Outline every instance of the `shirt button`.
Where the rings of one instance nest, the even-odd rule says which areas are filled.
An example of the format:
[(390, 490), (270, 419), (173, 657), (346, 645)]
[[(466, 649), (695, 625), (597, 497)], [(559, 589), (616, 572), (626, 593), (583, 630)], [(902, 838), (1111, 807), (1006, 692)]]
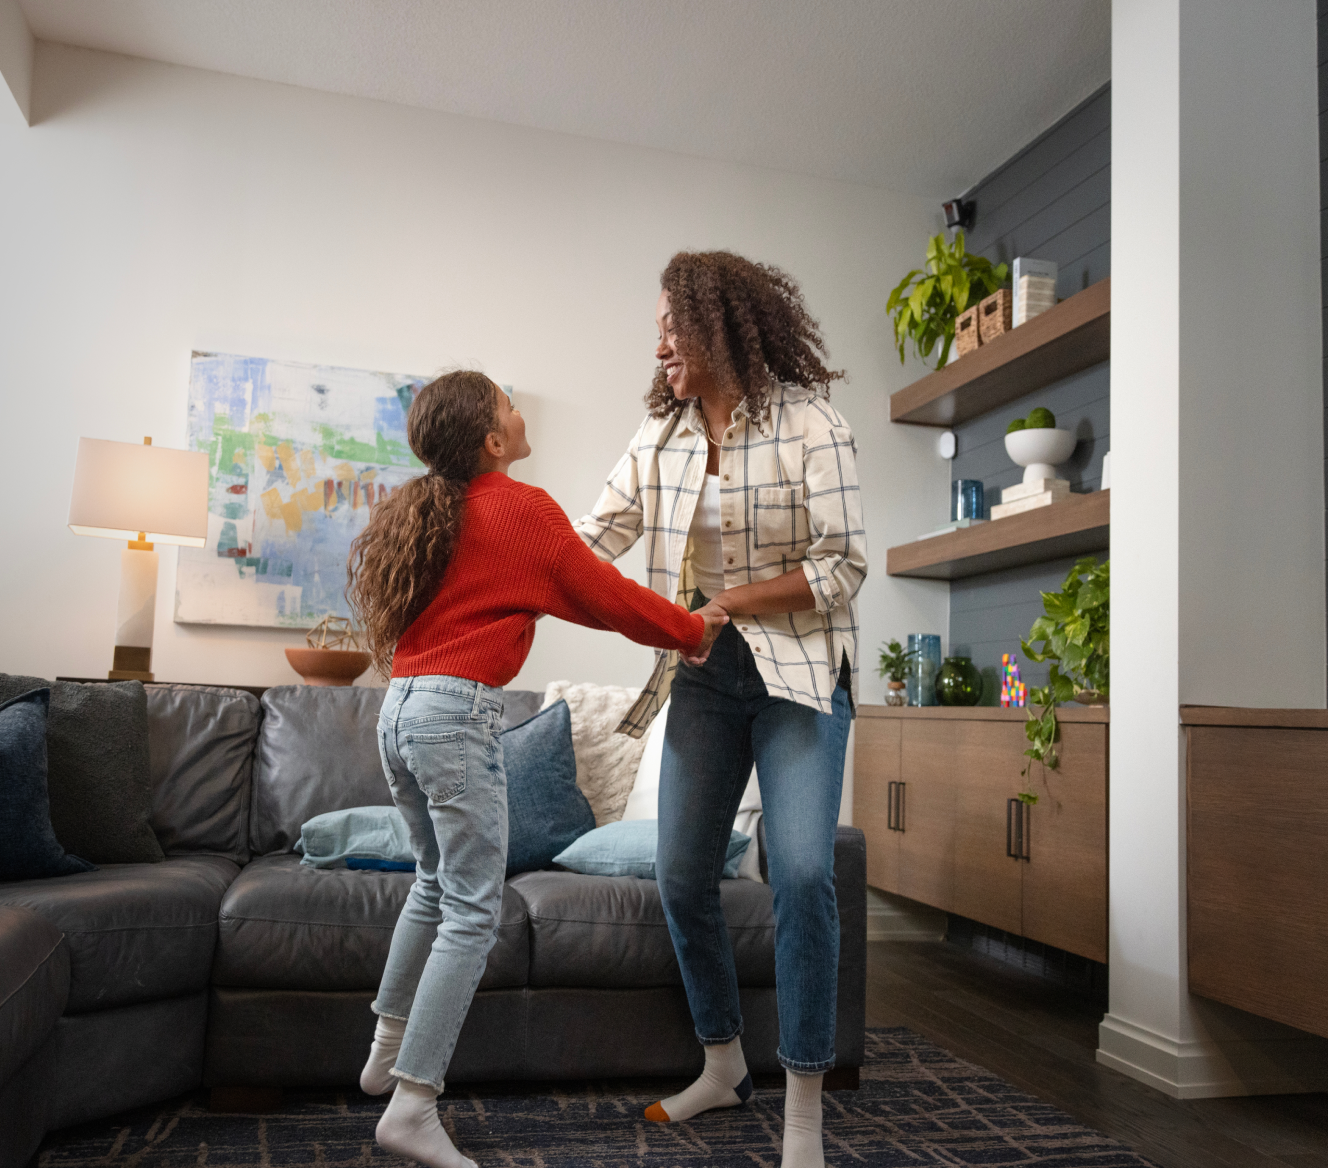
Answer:
[(761, 648), (759, 645), (755, 646), (754, 647), (754, 651), (757, 652), (761, 652)]
[(730, 476), (726, 473), (723, 477), (724, 482), (725, 481), (729, 481), (730, 480)]
[(733, 557), (729, 557), (726, 562), (731, 565), (735, 562), (734, 561)]
[(731, 521), (725, 521), (725, 526), (726, 528), (731, 527)]
[(741, 626), (741, 631), (746, 632), (750, 631), (748, 626)]

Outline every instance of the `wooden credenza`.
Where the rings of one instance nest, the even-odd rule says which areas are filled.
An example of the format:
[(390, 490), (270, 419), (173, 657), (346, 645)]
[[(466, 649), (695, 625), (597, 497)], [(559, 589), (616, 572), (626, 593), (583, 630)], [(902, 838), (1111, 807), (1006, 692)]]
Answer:
[(1029, 788), (1040, 796), (1037, 805), (1022, 804), (1026, 711), (983, 707), (966, 708), (861, 706), (858, 711), (854, 752), (854, 822), (866, 835), (868, 884), (1101, 962), (1107, 961), (1107, 827), (1108, 711), (1102, 707), (1059, 710), (1061, 767), (1053, 772), (1034, 764)]
[(1328, 1038), (1328, 996), (1323, 991), (1328, 954), (1328, 711), (1183, 706), (1180, 713), (1186, 736), (1188, 985), (1192, 992)]

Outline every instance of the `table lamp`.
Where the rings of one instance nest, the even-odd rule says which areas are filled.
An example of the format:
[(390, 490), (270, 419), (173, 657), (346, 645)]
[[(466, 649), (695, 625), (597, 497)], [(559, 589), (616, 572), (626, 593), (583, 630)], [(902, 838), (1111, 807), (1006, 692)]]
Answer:
[(121, 576), (113, 662), (107, 678), (150, 681), (158, 564), (155, 542), (203, 548), (207, 542), (209, 461), (207, 453), (153, 447), (148, 436), (141, 445), (80, 437), (67, 525), (76, 534), (128, 540), (121, 557)]

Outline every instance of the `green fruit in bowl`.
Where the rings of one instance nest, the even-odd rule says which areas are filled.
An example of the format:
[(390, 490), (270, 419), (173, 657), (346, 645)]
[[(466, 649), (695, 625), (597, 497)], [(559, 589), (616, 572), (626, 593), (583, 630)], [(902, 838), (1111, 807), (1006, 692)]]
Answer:
[(1054, 414), (1048, 409), (1040, 407), (1030, 412), (1026, 422), (1026, 429), (1053, 429), (1057, 426)]
[(1006, 433), (1009, 434), (1026, 428), (1027, 424), (1024, 418), (1016, 418), (1011, 421), (1007, 427)]

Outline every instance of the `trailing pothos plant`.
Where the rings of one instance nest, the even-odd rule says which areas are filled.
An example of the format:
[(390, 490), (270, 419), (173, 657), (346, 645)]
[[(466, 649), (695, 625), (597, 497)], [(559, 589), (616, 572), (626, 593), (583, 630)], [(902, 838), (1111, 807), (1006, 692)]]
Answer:
[[(1045, 614), (1034, 622), (1027, 639), (1021, 642), (1025, 655), (1034, 662), (1051, 661), (1048, 686), (1030, 688), (1030, 708), (1025, 730), (1030, 746), (1024, 753), (1030, 760), (1021, 773), (1026, 778), (1035, 760), (1051, 771), (1058, 768), (1060, 760), (1056, 745), (1060, 737), (1055, 706), (1074, 699), (1090, 704), (1104, 703), (1109, 695), (1110, 626), (1109, 619), (1109, 561), (1099, 564), (1094, 556), (1077, 561), (1067, 577), (1060, 592), (1042, 592)], [(1037, 794), (1025, 790), (1018, 797), (1028, 803), (1037, 803)], [(1033, 705), (1042, 707), (1040, 713), (1033, 713)]]
[(936, 367), (941, 368), (947, 363), (954, 336), (956, 318), (973, 303), (1004, 286), (1009, 276), (1008, 264), (993, 265), (988, 259), (967, 253), (964, 232), (956, 231), (953, 243), (947, 246), (943, 233), (929, 239), (924, 268), (910, 271), (891, 293), (887, 302), (887, 312), (893, 319), (897, 348), (903, 364), (907, 342), (911, 339), (918, 355), (925, 362), (940, 343)]

